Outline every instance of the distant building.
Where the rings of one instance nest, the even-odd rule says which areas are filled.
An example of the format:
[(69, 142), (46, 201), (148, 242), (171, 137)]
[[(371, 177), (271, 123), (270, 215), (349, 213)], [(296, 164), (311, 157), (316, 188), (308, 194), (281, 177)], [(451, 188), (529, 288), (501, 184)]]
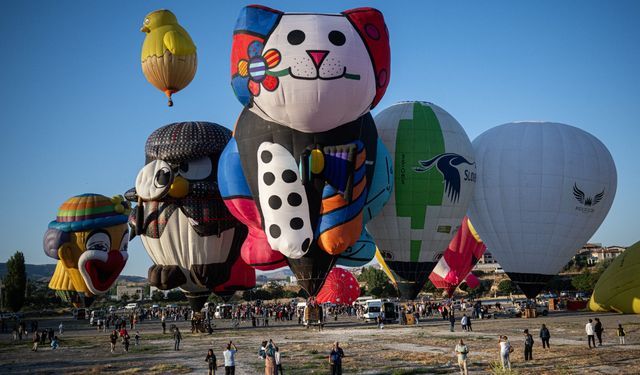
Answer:
[(624, 252), (626, 248), (619, 246), (613, 246), (605, 247), (600, 243), (588, 243), (578, 250), (576, 254), (573, 258), (576, 263), (592, 265), (611, 259), (613, 259)]
[(485, 252), (480, 258), (478, 262), (478, 264), (495, 264), (499, 263), (497, 261), (492, 255), (489, 251), (485, 251)]
[(139, 286), (118, 285), (116, 291), (116, 298), (119, 302), (124, 294), (128, 295), (130, 300), (135, 301), (140, 301), (143, 299), (144, 287)]

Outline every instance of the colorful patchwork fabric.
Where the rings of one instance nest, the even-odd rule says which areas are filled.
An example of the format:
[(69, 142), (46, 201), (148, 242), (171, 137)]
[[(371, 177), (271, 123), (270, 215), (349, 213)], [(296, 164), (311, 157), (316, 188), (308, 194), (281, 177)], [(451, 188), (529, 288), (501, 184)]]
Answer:
[(129, 206), (121, 197), (108, 198), (98, 194), (82, 194), (71, 198), (64, 202), (60, 207), (57, 214), (57, 218), (49, 224), (49, 228), (56, 229), (67, 232), (75, 232), (116, 225), (126, 223)]

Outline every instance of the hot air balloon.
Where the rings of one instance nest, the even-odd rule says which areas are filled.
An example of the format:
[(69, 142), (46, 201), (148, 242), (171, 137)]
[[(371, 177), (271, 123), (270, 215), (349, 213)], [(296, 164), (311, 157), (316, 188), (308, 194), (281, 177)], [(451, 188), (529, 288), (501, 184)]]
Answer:
[[(450, 297), (460, 283), (466, 280), (472, 269), (486, 250), (486, 247), (466, 216), (465, 215), (460, 227), (434, 269), (429, 278), (436, 288), (445, 289)], [(478, 285), (478, 279), (473, 276), (468, 284), (471, 288)]]
[(145, 17), (143, 26), (140, 31), (146, 33), (141, 55), (142, 69), (147, 80), (158, 89), (166, 94), (169, 106), (173, 106), (172, 95), (184, 88), (191, 82), (195, 75), (197, 67), (197, 60), (196, 47), (186, 30), (178, 24), (176, 16), (170, 10), (162, 9), (150, 13)]
[(478, 184), (469, 211), (469, 217), (487, 246), (509, 276), (523, 291), (528, 298), (534, 298), (552, 277), (557, 274), (576, 252), (592, 236), (608, 213), (616, 192), (617, 181), (615, 164), (607, 148), (594, 136), (578, 128), (563, 124), (544, 122), (521, 122), (501, 125), (484, 132), (473, 141), (478, 171)]
[(359, 284), (355, 277), (348, 271), (342, 268), (335, 267), (329, 273), (322, 288), (318, 294), (316, 300), (319, 303), (324, 303), (328, 302), (336, 304), (352, 304), (360, 295), (360, 289)]
[(75, 305), (90, 305), (94, 296), (106, 293), (114, 283), (124, 267), (128, 258), (127, 250), (129, 238), (127, 220), (130, 205), (120, 196), (110, 198), (97, 194), (82, 194), (69, 199), (60, 206), (56, 219), (50, 223), (44, 236), (43, 247), (47, 255), (58, 260), (55, 270), (48, 287), (57, 291)]
[(394, 164), (394, 193), (380, 214), (367, 223), (367, 229), (374, 238), (380, 253), (379, 260), (392, 275), (402, 297), (413, 300), (425, 284), (431, 272), (447, 247), (455, 231), (465, 214), (475, 186), (475, 165), (472, 146), (464, 130), (452, 116), (441, 108), (431, 103), (421, 102), (403, 102), (392, 106), (379, 113), (375, 120), (382, 140), (392, 156)]
[(222, 126), (206, 122), (181, 122), (167, 125), (156, 130), (148, 138), (145, 146), (146, 164), (137, 175), (135, 187), (126, 193), (127, 199), (139, 202), (129, 217), (134, 235), (139, 235), (154, 264), (149, 270), (149, 283), (163, 290), (181, 287), (195, 310), (199, 311), (214, 287), (225, 283), (230, 278), (232, 266), (240, 255), (240, 249), (247, 234), (247, 228), (235, 219), (228, 211), (221, 198), (216, 181), (219, 156), (231, 137), (231, 132)]
[(613, 311), (626, 314), (640, 314), (640, 277), (638, 277), (640, 270), (640, 241), (625, 250), (622, 254), (615, 258), (603, 273), (598, 280), (595, 287), (589, 303), (589, 308), (593, 311)]
[[(312, 296), (318, 292), (326, 276), (336, 261), (336, 256), (355, 244), (362, 234), (364, 208), (374, 176), (374, 165), (377, 158), (377, 131), (369, 110), (375, 106), (384, 94), (389, 80), (390, 52), (387, 33), (382, 13), (372, 8), (353, 9), (336, 15), (318, 14), (289, 14), (254, 4), (243, 8), (234, 29), (231, 62), (231, 83), (238, 100), (245, 106), (236, 124), (234, 136), (238, 152), (243, 175), (249, 190), (226, 191), (227, 205), (237, 207), (236, 216), (242, 220), (254, 218), (250, 228), (260, 228), (265, 234), (252, 235), (253, 245), (262, 251), (268, 247), (255, 242), (266, 241), (270, 249), (283, 253), (302, 287)], [(228, 183), (220, 178), (220, 185)]]

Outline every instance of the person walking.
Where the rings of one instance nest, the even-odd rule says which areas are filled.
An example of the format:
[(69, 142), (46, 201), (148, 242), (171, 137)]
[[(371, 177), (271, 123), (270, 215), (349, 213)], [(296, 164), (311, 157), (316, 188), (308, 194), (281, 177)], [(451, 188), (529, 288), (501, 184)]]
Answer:
[(330, 367), (331, 367), (330, 372), (331, 375), (342, 375), (342, 358), (344, 357), (344, 353), (343, 349), (339, 346), (339, 342), (336, 341), (333, 347), (329, 357)]
[(450, 326), (450, 332), (454, 332), (455, 321), (455, 317), (454, 312), (452, 307), (449, 311), (448, 320), (449, 318)]
[(542, 324), (539, 335), (541, 339), (543, 347), (543, 349), (546, 348), (550, 348), (549, 344), (550, 334), (550, 333), (548, 329), (545, 324)]
[(122, 341), (125, 353), (126, 352), (128, 352), (130, 344), (130, 337), (128, 333), (126, 331), (125, 334), (123, 336)]
[(174, 349), (175, 351), (179, 351), (180, 342), (182, 338), (181, 334), (178, 327), (175, 327), (173, 335), (174, 341)]
[(114, 352), (118, 337), (118, 333), (117, 330), (114, 329), (110, 335), (110, 336), (111, 353), (115, 353)]
[(33, 344), (32, 351), (37, 351), (38, 347), (39, 342), (40, 344), (40, 339), (41, 339), (39, 334), (36, 329), (36, 331), (33, 334)]
[(134, 338), (134, 345), (137, 346), (139, 345), (140, 336), (139, 331), (136, 330), (136, 332)]
[[(594, 331), (596, 336), (598, 340), (598, 346), (602, 346), (602, 334), (604, 330), (599, 318), (595, 318), (596, 324), (595, 322)], [(595, 342), (594, 345), (595, 347)]]
[(235, 375), (235, 355), (237, 351), (237, 347), (231, 341), (227, 344), (226, 349), (223, 353), (225, 369), (225, 375)]
[(461, 326), (463, 330), (463, 331), (467, 331), (468, 318), (465, 313), (464, 315), (463, 313), (463, 317), (461, 319)]
[(533, 337), (526, 328), (523, 332), (525, 337), (524, 344), (524, 353), (525, 361), (532, 360), (533, 360), (532, 356), (532, 352), (534, 341)]
[(625, 332), (623, 326), (622, 328), (622, 324), (618, 324), (617, 333), (618, 338), (619, 336), (619, 343), (622, 345), (626, 344), (625, 343)]
[(59, 346), (59, 341), (57, 336), (53, 336), (55, 337), (52, 340), (50, 345), (51, 345), (52, 350), (56, 350)]
[(276, 370), (275, 355), (275, 346), (271, 338), (265, 348), (265, 375), (275, 375)]
[(64, 326), (62, 322), (61, 322), (59, 326), (59, 334), (62, 335), (64, 331)]
[(283, 375), (283, 370), (281, 362), (281, 354), (279, 351), (279, 350), (278, 346), (275, 346), (275, 351), (274, 355), (276, 366), (276, 374)]
[(215, 375), (216, 370), (217, 366), (217, 360), (215, 355), (213, 351), (213, 349), (209, 349), (206, 357), (205, 360), (208, 364), (208, 375)]
[(593, 348), (597, 347), (596, 346), (595, 341), (594, 331), (594, 327), (592, 321), (592, 319), (589, 319), (587, 324), (585, 326), (585, 331), (587, 335), (588, 343), (589, 348), (591, 348), (591, 344), (593, 341)]
[(468, 375), (467, 362), (467, 356), (469, 351), (467, 346), (464, 343), (462, 339), (460, 339), (459, 343), (456, 345), (455, 350), (457, 357), (461, 375)]
[(161, 323), (163, 334), (167, 333), (166, 332), (166, 316), (163, 314), (161, 317)]
[(507, 369), (511, 370), (510, 353), (514, 351), (509, 341), (507, 336), (500, 336), (499, 341), (500, 352), (500, 356), (501, 362), (503, 369)]

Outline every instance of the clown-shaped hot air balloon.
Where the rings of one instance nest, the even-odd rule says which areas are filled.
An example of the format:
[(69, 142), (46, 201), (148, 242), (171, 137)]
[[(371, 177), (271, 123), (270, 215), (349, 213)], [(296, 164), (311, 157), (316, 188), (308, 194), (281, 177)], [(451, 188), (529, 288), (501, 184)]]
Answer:
[(127, 199), (139, 201), (130, 217), (133, 233), (139, 235), (154, 264), (149, 270), (149, 280), (152, 285), (164, 290), (179, 287), (184, 290), (193, 307), (198, 310), (205, 301), (213, 288), (226, 282), (230, 276), (232, 266), (239, 256), (242, 243), (246, 237), (247, 229), (231, 215), (221, 199), (216, 180), (219, 155), (231, 137), (231, 132), (222, 126), (206, 122), (183, 122), (168, 125), (154, 131), (147, 140), (145, 148), (146, 164), (137, 175), (135, 188), (126, 193)]
[[(50, 223), (44, 237), (43, 245), (46, 255), (59, 260), (49, 284), (50, 288), (61, 292), (65, 295), (78, 297), (71, 301), (76, 305), (82, 304), (89, 305), (93, 296), (106, 293), (116, 280), (124, 267), (128, 258), (127, 246), (129, 238), (127, 220), (130, 206), (119, 196), (110, 198), (97, 194), (83, 194), (69, 199), (60, 206), (56, 219)], [(83, 302), (76, 302), (85, 298), (88, 300)]]
[(484, 132), (473, 141), (478, 171), (478, 183), (469, 211), (469, 217), (488, 248), (514, 283), (520, 287), (528, 298), (534, 298), (553, 276), (557, 274), (594, 233), (605, 218), (613, 202), (617, 185), (617, 176), (614, 162), (605, 145), (592, 135), (578, 128), (564, 124), (544, 122), (519, 122), (501, 125)]
[[(375, 106), (384, 94), (389, 80), (390, 53), (388, 36), (382, 13), (372, 8), (353, 9), (339, 14), (289, 14), (260, 6), (247, 6), (241, 12), (234, 31), (231, 61), (232, 86), (237, 97), (245, 107), (237, 122), (234, 135), (248, 191), (242, 192), (229, 189), (225, 197), (228, 203), (243, 211), (239, 216), (260, 218), (249, 229), (265, 231), (252, 237), (267, 242), (270, 248), (285, 255), (300, 284), (312, 295), (316, 294), (338, 255), (357, 242), (362, 232), (363, 210), (373, 178), (377, 147), (377, 132), (369, 110)], [(232, 202), (237, 195), (243, 198), (242, 204)]]
[(462, 126), (447, 112), (434, 104), (425, 102), (404, 102), (392, 106), (379, 113), (375, 120), (384, 143), (392, 156), (394, 165), (394, 191), (387, 205), (367, 225), (367, 229), (374, 239), (382, 256), (379, 260), (393, 277), (402, 297), (413, 300), (421, 290), (433, 269), (445, 250), (466, 212), (475, 188), (475, 165), (472, 146)]
[(465, 215), (460, 227), (429, 277), (436, 288), (445, 289), (450, 297), (460, 283), (461, 284), (465, 280), (470, 288), (476, 287), (478, 282), (477, 278), (469, 273), (486, 250), (486, 247), (468, 219)]
[(197, 65), (196, 47), (186, 30), (178, 24), (176, 16), (170, 10), (162, 9), (150, 13), (145, 17), (143, 26), (140, 31), (146, 33), (141, 55), (142, 69), (145, 76), (148, 81), (167, 96), (169, 106), (173, 106), (172, 94), (178, 92), (189, 84), (195, 76)]
[(360, 288), (358, 282), (351, 272), (339, 267), (335, 267), (329, 273), (322, 288), (318, 294), (316, 299), (318, 303), (324, 303), (328, 302), (336, 304), (352, 304), (360, 295)]

